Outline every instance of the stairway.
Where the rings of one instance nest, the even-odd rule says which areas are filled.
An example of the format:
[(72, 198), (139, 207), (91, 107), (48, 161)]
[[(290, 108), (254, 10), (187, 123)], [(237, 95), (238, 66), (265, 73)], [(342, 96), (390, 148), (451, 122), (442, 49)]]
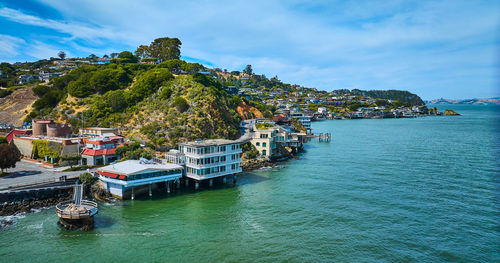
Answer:
[(81, 203), (83, 196), (83, 184), (78, 184), (74, 186), (74, 194), (73, 196), (74, 204), (79, 205), (81, 205)]

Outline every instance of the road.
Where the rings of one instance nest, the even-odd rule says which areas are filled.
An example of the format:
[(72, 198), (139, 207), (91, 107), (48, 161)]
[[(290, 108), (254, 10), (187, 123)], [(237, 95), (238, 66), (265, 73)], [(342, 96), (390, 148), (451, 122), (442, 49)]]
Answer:
[(16, 162), (16, 168), (12, 168), (7, 170), (9, 174), (5, 176), (0, 177), (0, 189), (21, 185), (28, 184), (34, 184), (40, 182), (58, 179), (59, 177), (64, 176), (78, 176), (85, 171), (79, 171), (65, 172), (57, 171), (61, 169), (53, 168), (41, 168), (39, 163), (33, 163), (24, 161)]

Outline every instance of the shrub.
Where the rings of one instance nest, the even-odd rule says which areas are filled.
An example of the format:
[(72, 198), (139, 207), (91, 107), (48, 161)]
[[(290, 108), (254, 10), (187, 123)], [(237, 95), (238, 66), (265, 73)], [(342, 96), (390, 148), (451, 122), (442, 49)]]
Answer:
[(90, 173), (86, 172), (79, 175), (79, 181), (86, 185), (86, 186), (90, 186), (94, 181), (94, 177)]
[(184, 112), (189, 109), (189, 105), (186, 100), (182, 97), (179, 96), (174, 99), (173, 106), (176, 107), (177, 111), (182, 112), (180, 113)]

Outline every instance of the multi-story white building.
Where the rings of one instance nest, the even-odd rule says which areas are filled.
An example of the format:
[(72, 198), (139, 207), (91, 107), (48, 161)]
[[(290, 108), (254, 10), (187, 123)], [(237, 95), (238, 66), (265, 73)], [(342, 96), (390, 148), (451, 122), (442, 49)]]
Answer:
[(266, 122), (257, 123), (254, 127), (254, 131), (253, 136), (250, 142), (253, 144), (262, 156), (273, 157), (277, 155), (276, 132), (277, 134), (278, 129), (276, 125), (271, 125)]
[(195, 188), (199, 188), (199, 182), (205, 180), (209, 180), (211, 186), (214, 178), (223, 178), (224, 182), (228, 176), (235, 180), (235, 174), (240, 173), (242, 170), (240, 166), (242, 150), (241, 147), (242, 142), (223, 139), (212, 139), (210, 140), (202, 140), (191, 142), (181, 143), (179, 146), (179, 151), (185, 155), (185, 175), (187, 178), (195, 181)]

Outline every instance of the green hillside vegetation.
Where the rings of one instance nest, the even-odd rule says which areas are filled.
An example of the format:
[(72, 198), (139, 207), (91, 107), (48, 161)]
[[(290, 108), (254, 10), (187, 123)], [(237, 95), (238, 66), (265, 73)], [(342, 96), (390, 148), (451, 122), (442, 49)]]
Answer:
[(210, 82), (209, 78), (200, 74), (193, 75), (182, 75), (164, 84), (153, 96), (137, 105), (141, 110), (133, 119), (133, 123), (130, 127), (130, 131), (135, 132), (146, 137), (148, 141), (159, 147), (174, 147), (178, 142), (192, 140), (208, 138), (225, 138), (236, 139), (239, 135), (238, 127), (241, 120), (235, 109), (241, 100), (237, 97), (232, 97), (222, 90), (211, 85), (204, 85), (199, 82)]
[[(34, 92), (39, 98), (33, 105), (33, 109), (24, 121), (29, 121), (36, 118), (54, 118), (70, 122), (75, 130), (82, 126), (82, 119), (86, 127), (92, 126), (107, 127), (119, 126), (136, 139), (158, 148), (171, 148), (181, 141), (212, 138), (237, 138), (239, 134), (239, 126), (240, 118), (235, 109), (241, 100), (237, 97), (230, 96), (222, 88), (222, 84), (214, 78), (198, 73), (206, 68), (196, 63), (189, 63), (176, 58), (165, 61), (156, 65), (146, 65), (135, 63), (138, 59), (130, 52), (122, 52), (112, 63), (104, 65), (83, 65), (73, 70), (64, 76), (52, 79), (48, 85), (39, 85), (34, 88)], [(176, 52), (168, 54), (171, 58)], [(184, 75), (174, 75), (173, 72)]]
[(391, 100), (398, 101), (403, 105), (407, 105), (409, 106), (411, 105), (422, 106), (426, 104), (423, 101), (419, 96), (408, 91), (398, 90), (369, 90), (365, 91), (365, 90), (354, 89), (349, 92), (353, 95), (358, 96), (364, 96), (371, 97), (377, 99)]

